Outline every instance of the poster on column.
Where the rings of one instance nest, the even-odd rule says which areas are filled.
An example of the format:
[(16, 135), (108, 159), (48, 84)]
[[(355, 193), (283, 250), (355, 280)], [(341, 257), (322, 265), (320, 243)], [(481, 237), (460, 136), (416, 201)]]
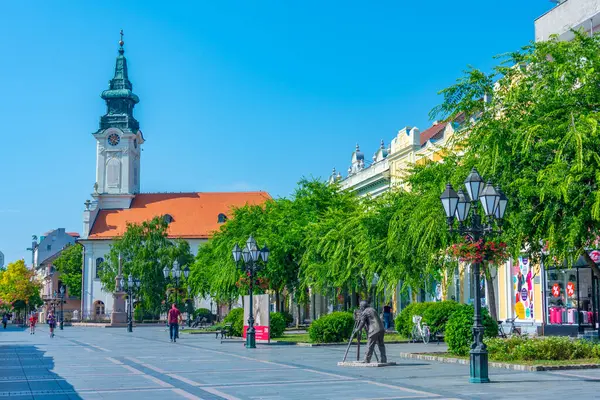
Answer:
[(534, 318), (534, 302), (533, 283), (534, 275), (530, 261), (527, 256), (522, 256), (513, 261), (513, 267), (511, 272), (512, 276), (513, 290), (513, 302), (515, 317), (521, 320), (530, 320)]
[[(270, 318), (269, 311), (270, 299), (268, 294), (264, 294), (262, 295), (253, 295), (253, 306), (252, 308), (254, 320), (255, 338), (257, 342), (269, 342), (270, 338), (269, 325), (270, 327)], [(244, 317), (243, 338), (246, 338), (246, 334), (248, 327), (250, 300), (250, 296), (244, 296)]]

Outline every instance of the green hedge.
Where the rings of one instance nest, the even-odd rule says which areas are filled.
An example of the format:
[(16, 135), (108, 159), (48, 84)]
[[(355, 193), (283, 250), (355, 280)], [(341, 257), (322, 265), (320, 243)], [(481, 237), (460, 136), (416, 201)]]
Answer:
[(352, 313), (346, 312), (334, 312), (323, 316), (312, 322), (309, 328), (309, 336), (312, 343), (335, 343), (348, 341), (354, 326), (354, 318)]
[(600, 358), (600, 344), (595, 344), (586, 340), (573, 340), (567, 337), (556, 337), (538, 338), (534, 339), (523, 337), (514, 337), (509, 339), (493, 338), (485, 340), (487, 347), (490, 359), (498, 361), (519, 361), (542, 360), (571, 360), (593, 358)]
[(459, 308), (460, 304), (454, 301), (442, 301), (440, 302), (434, 302), (412, 303), (403, 309), (400, 314), (396, 316), (395, 323), (396, 331), (404, 337), (409, 337), (411, 333), (413, 325), (412, 318), (415, 314), (423, 317), (423, 323), (428, 325), (432, 334), (446, 330), (445, 326), (450, 316)]
[(293, 323), (294, 319), (293, 315), (291, 313), (283, 311), (281, 314), (284, 316), (286, 323), (286, 327), (291, 325)]
[[(445, 328), (445, 340), (448, 345), (448, 349), (450, 353), (461, 356), (465, 356), (469, 353), (472, 340), (472, 332), (474, 309), (472, 305), (460, 304), (449, 318)], [(487, 309), (482, 308), (483, 324), (485, 329), (484, 333), (484, 337), (493, 337), (497, 336), (498, 330), (497, 322), (491, 319)]]
[(287, 325), (285, 317), (282, 313), (276, 312), (270, 312), (270, 337), (273, 338), (281, 337), (283, 334)]

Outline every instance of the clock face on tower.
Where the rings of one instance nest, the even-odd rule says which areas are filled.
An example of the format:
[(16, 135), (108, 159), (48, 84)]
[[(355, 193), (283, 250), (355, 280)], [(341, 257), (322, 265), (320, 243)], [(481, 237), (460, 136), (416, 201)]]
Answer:
[(108, 143), (113, 146), (115, 146), (120, 142), (120, 138), (118, 134), (114, 133), (108, 136)]

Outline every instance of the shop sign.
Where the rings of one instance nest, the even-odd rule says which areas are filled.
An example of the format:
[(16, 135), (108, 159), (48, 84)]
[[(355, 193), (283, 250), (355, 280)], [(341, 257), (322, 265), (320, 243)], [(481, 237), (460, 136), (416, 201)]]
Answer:
[(526, 288), (522, 288), (521, 293), (521, 300), (524, 302), (526, 302), (528, 297), (528, 292)]
[(575, 283), (571, 282), (568, 282), (567, 285), (566, 290), (568, 297), (573, 297), (575, 294)]
[(596, 264), (600, 263), (600, 251), (598, 250), (594, 250), (589, 253), (590, 257)]
[(557, 297), (556, 298), (560, 297), (560, 287), (558, 283), (554, 283), (552, 287), (552, 293), (553, 297)]

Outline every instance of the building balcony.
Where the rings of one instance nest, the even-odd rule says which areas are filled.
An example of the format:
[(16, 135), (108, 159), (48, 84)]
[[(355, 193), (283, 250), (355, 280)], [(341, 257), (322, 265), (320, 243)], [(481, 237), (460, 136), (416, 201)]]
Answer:
[(582, 30), (586, 32), (597, 31), (600, 27), (600, 0), (558, 0), (559, 4), (535, 20), (535, 41), (541, 41), (548, 40), (551, 35), (555, 34), (559, 36), (560, 40), (570, 41), (574, 36), (571, 30)]

